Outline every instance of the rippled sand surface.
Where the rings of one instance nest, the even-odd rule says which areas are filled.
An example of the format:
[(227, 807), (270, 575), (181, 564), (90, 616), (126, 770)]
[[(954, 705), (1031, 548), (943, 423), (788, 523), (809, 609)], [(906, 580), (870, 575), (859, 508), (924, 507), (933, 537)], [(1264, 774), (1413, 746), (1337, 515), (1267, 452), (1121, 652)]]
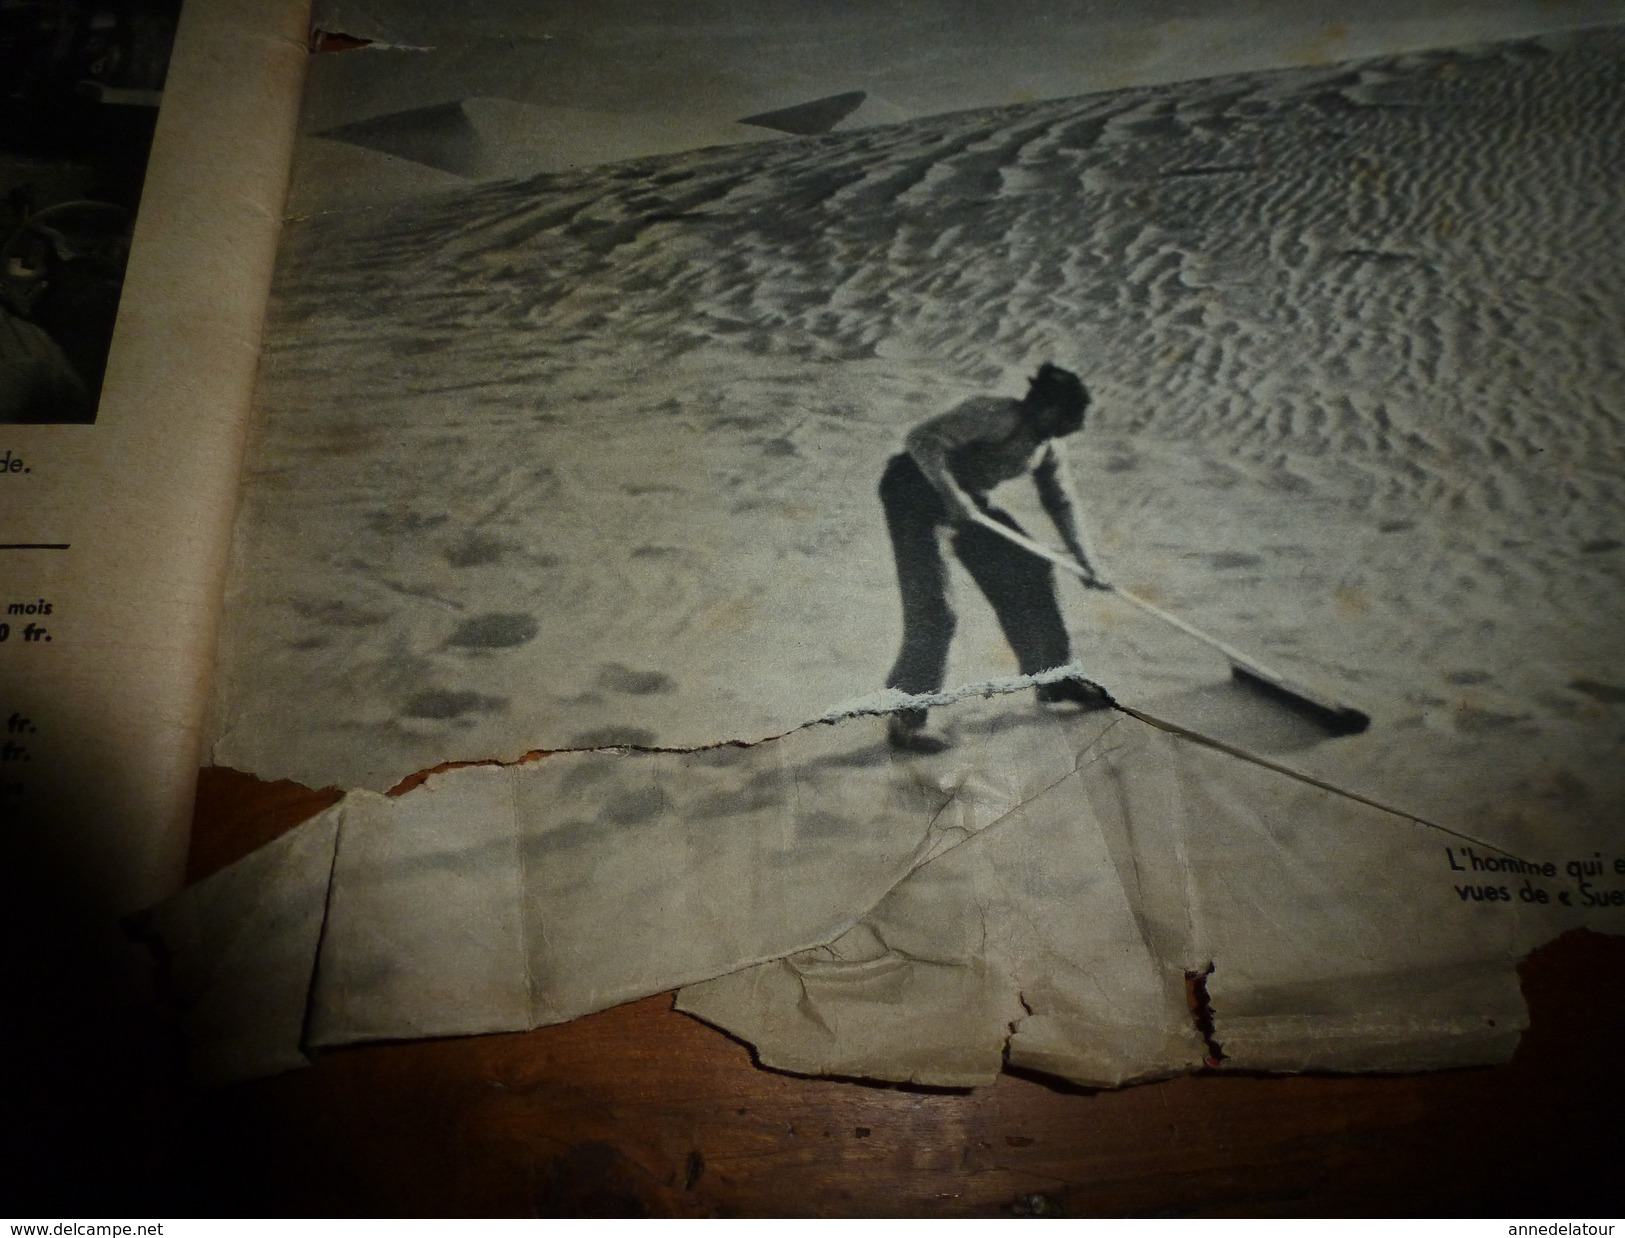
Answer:
[[(900, 614), (874, 485), (908, 425), (981, 390), (1016, 394), (1041, 359), (1078, 369), (1097, 399), (1071, 455), (1105, 573), (1227, 640), (1368, 710), (1370, 732), (1329, 742), (1231, 688), (1222, 659), (1108, 598), (1061, 585), (1079, 663), (1126, 702), (1390, 804), (1514, 846), (1563, 824), (1615, 827), (1625, 788), (1625, 238), (1618, 189), (1625, 158), (1625, 34), (1596, 33), (1146, 89), (655, 159), (426, 198), (398, 208), (312, 218), (288, 226), (230, 601), (219, 759), (273, 776), (379, 786), (433, 763), (611, 743), (675, 746), (776, 734), (878, 688), (894, 654)], [(962, 580), (955, 680), (1009, 675), (1014, 668), (981, 598)], [(1030, 713), (1028, 693), (977, 708)]]

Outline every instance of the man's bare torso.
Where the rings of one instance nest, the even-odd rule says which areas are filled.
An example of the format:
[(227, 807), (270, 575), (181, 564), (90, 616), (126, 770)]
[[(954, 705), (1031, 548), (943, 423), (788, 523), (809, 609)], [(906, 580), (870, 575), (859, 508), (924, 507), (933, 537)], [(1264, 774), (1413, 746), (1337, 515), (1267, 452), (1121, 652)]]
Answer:
[(965, 401), (948, 412), (919, 424), (909, 434), (905, 443), (910, 454), (930, 475), (932, 462), (942, 461), (957, 484), (969, 495), (981, 501), (998, 484), (1031, 474), (1040, 457), (1053, 448), (1032, 431), (1019, 400), (979, 395)]

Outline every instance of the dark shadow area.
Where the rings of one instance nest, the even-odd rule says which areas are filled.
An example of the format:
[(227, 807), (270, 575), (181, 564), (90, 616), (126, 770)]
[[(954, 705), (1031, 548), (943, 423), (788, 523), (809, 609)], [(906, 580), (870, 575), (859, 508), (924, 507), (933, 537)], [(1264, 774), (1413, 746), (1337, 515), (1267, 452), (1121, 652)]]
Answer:
[(1280, 754), (1305, 751), (1334, 737), (1320, 720), (1275, 695), (1256, 690), (1233, 678), (1158, 697), (1135, 706), (1151, 718), (1159, 719), (1228, 747), (1261, 754)]
[[(45, 757), (32, 763), (32, 775), (0, 812), (0, 1113), (0, 1215), (62, 1218), (174, 1213), (180, 1209), (184, 1177), (175, 1160), (181, 1058), (179, 1041), (157, 1005), (148, 957), (125, 933), (121, 897), (130, 885), (106, 828), (137, 795), (113, 762), (95, 778)], [(80, 719), (58, 718), (63, 730), (79, 729)]]
[(867, 98), (866, 92), (859, 90), (830, 96), (790, 107), (744, 117), (737, 123), (772, 129), (798, 136), (809, 136), (828, 132), (858, 109)]

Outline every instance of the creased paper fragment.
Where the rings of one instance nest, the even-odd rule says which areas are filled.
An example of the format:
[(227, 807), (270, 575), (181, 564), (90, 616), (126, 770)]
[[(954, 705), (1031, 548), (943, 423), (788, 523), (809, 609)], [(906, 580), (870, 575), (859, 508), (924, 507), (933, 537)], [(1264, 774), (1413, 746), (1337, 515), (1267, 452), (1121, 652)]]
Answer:
[(302, 1049), (314, 967), (328, 900), (339, 815), (330, 809), (153, 909), (144, 930), (163, 944), (158, 952), (163, 988), (180, 1009), (192, 1072), (203, 1082), (225, 1083), (308, 1065)]
[(1029, 703), (1014, 725), (982, 704), (988, 764), (925, 767), (887, 752), (876, 720), (806, 729), (771, 743), (682, 754), (611, 752), (561, 754), (511, 767), (473, 767), (452, 771), (399, 798), (354, 792), (338, 807), (342, 829), (312, 1017), (312, 1044), (503, 1030), (548, 1023), (840, 939), (919, 865), (1032, 804), (1048, 803), (1054, 785), (1073, 777), (1077, 746), (1110, 725), (1107, 715), (1076, 719), (1076, 734)]
[[(678, 1006), (753, 1042), (764, 1064), (808, 1074), (847, 1074), (947, 1086), (987, 1084), (1001, 1071), (1011, 1030), (1009, 1062), (1103, 1087), (1193, 1067), (1200, 1063), (1204, 1046), (1186, 1011), (1182, 962), (1154, 954), (1102, 828), (1119, 824), (1097, 813), (1085, 788), (1108, 777), (1108, 760), (1139, 723), (1110, 713), (1068, 730), (1058, 727), (1023, 730), (1026, 752), (1091, 736), (1092, 742), (1066, 753), (1075, 770), (1012, 807), (993, 825), (912, 871), (855, 929), (833, 944), (682, 990)], [(986, 760), (995, 744), (986, 740), (975, 752)]]
[[(1625, 909), (1600, 890), (1609, 877), (1583, 883), (1562, 857), (1584, 847), (1575, 835), (1552, 839), (1536, 860), (1524, 860), (1124, 716), (1085, 758), (1075, 785), (1062, 784), (965, 846), (914, 871), (863, 924), (855, 942), (956, 941), (956, 932), (981, 931), (980, 947), (941, 958), (896, 950), (866, 955), (844, 942), (683, 990), (678, 1005), (753, 1042), (765, 1063), (808, 1073), (865, 1074), (939, 1082), (973, 1077), (950, 1051), (986, 1036), (984, 1008), (1007, 1012), (1017, 991), (1032, 1014), (1010, 1017), (1009, 1061), (1086, 1083), (1109, 1084), (1202, 1060), (1202, 1045), (1178, 989), (1183, 973), (1206, 971), (1217, 1039), (1229, 1066), (1265, 1070), (1403, 1070), (1490, 1063), (1509, 1057), (1526, 1020), (1514, 966), (1532, 948), (1580, 924), (1610, 932), (1625, 927)], [(956, 1028), (921, 1031), (914, 1015), (947, 1010), (938, 978), (916, 982), (934, 997), (913, 1010), (891, 1008), (901, 980), (880, 991), (869, 977), (882, 957), (893, 972), (923, 977), (950, 961), (960, 985), (982, 1002), (960, 997)], [(872, 1027), (889, 1021), (897, 1032), (889, 1057), (875, 1054)], [(945, 1067), (934, 1078), (909, 1055), (916, 1039)], [(1159, 1053), (1149, 1052), (1159, 1027), (1169, 1038)]]
[[(528, 1028), (685, 984), (680, 1006), (755, 1043), (767, 1065), (958, 1087), (991, 1080), (1005, 1061), (1098, 1086), (1191, 1069), (1206, 1051), (1184, 997), (1185, 974), (1204, 971), (1226, 1062), (1255, 1069), (1406, 1069), (1504, 1060), (1525, 1021), (1514, 966), (1527, 951), (1570, 927), (1625, 928), (1616, 855), (1576, 862), (1574, 836), (1522, 857), (1353, 799), (1114, 710), (1058, 717), (1021, 698), (1001, 697), (945, 707), (962, 747), (930, 758), (892, 755), (874, 718), (810, 728), (771, 743), (690, 753), (576, 752), (514, 766), (455, 769), (398, 798), (357, 791), (317, 821), (339, 837), (309, 1015), (309, 1046)], [(295, 894), (305, 909), (322, 904), (321, 855), (280, 845), (299, 861), (285, 872), (273, 847), (220, 876), (159, 917), (191, 975), (224, 978), (208, 1009), (234, 1054), (267, 1048), (260, 1070), (297, 1060), (296, 1038), (271, 1045), (252, 1027), (261, 1007), (234, 995), (261, 944), (291, 993), (313, 962), (294, 963), (285, 943), (316, 938), (229, 930), (242, 905), (264, 908)], [(263, 1032), (301, 1025), (286, 1012)]]

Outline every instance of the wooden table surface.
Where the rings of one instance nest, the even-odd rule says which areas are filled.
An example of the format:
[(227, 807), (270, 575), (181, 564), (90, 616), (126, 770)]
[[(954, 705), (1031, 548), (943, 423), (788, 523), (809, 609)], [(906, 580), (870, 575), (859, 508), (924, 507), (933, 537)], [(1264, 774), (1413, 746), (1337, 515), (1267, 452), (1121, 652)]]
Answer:
[[(311, 1069), (187, 1098), (176, 1130), (197, 1208), (229, 1215), (335, 1214), (611, 1216), (1424, 1215), (1593, 1216), (1618, 1212), (1625, 1195), (1621, 1046), (1625, 1041), (1625, 940), (1575, 932), (1539, 951), (1520, 969), (1533, 1023), (1510, 1065), (1398, 1076), (1248, 1076), (1223, 1069), (1119, 1090), (1088, 1090), (1033, 1076), (1004, 1075), (993, 1087), (958, 1092), (795, 1077), (757, 1067), (747, 1046), (672, 1009), (669, 993), (532, 1033), (360, 1047), (326, 1054)], [(211, 769), (201, 777), (191, 876), (203, 876), (316, 812), (334, 796)]]

